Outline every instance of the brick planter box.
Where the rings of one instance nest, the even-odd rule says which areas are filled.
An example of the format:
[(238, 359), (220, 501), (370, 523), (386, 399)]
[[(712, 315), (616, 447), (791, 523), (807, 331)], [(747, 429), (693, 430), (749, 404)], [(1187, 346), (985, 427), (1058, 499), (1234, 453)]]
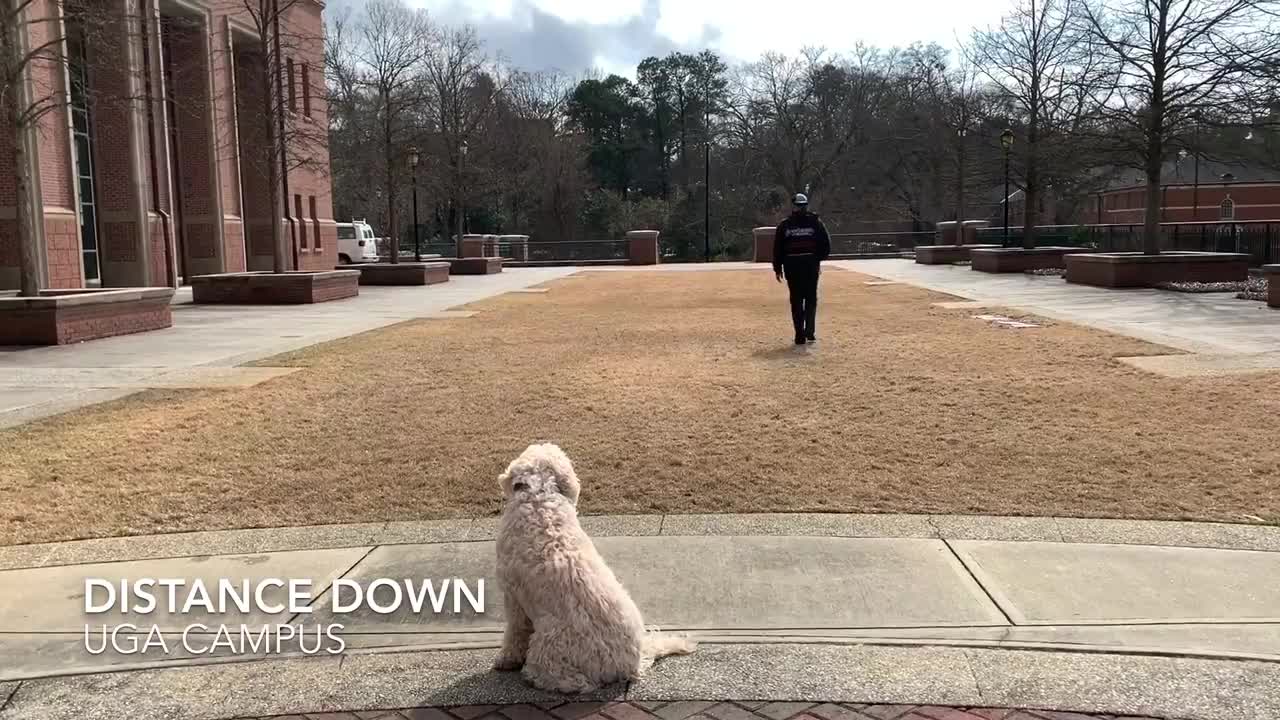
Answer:
[[(415, 260), (413, 255), (410, 251), (409, 253), (402, 253), (400, 257), (400, 262), (431, 262), (440, 259), (441, 255), (437, 253), (435, 254), (421, 253), (421, 260)], [(391, 256), (385, 254), (379, 255), (378, 263), (390, 263)], [(349, 265), (339, 265), (335, 269), (351, 269), (353, 266), (358, 267), (361, 263)]]
[(660, 257), (658, 240), (660, 232), (651, 230), (635, 230), (626, 232), (625, 236), (628, 246), (628, 256), (629, 264), (636, 265), (655, 265), (660, 263)]
[(776, 236), (776, 227), (771, 226), (769, 227), (758, 227), (753, 229), (753, 262), (762, 263), (771, 263), (773, 258), (774, 243)]
[(449, 260), (450, 267), (450, 274), (457, 275), (483, 275), (500, 273), (503, 269), (504, 259), (499, 257), (463, 257)]
[(972, 245), (949, 245), (916, 246), (915, 250), (915, 262), (919, 264), (947, 264), (970, 259), (970, 251), (975, 249), (994, 248), (999, 248), (999, 246), (978, 244)]
[(1247, 278), (1249, 256), (1245, 254), (1167, 251), (1157, 255), (1147, 255), (1140, 253), (1079, 253), (1065, 256), (1066, 280), (1073, 283), (1105, 287), (1150, 287), (1162, 282), (1225, 282), (1242, 281)]
[(450, 264), (446, 262), (402, 262), (398, 263), (375, 263), (363, 264), (351, 267), (360, 273), (359, 285), (388, 285), (405, 286), (426, 285), (447, 282), (450, 274)]
[(1280, 308), (1280, 264), (1270, 264), (1262, 267), (1262, 274), (1267, 278), (1268, 286), (1267, 302), (1268, 306), (1275, 308)]
[(462, 258), (481, 258), (486, 256), (487, 236), (481, 235), (464, 235), (460, 245), (460, 249)]
[(985, 248), (975, 249), (970, 252), (971, 269), (975, 271), (994, 273), (1010, 273), (1036, 269), (1064, 267), (1064, 257), (1069, 254), (1090, 252), (1079, 248), (1046, 246), (1032, 249), (1018, 248)]
[(43, 291), (39, 297), (0, 296), (0, 345), (60, 345), (172, 327), (171, 303), (174, 289), (166, 288), (122, 288)]
[(309, 304), (353, 297), (357, 295), (361, 272), (353, 269), (328, 271), (272, 273), (268, 272), (241, 272), (194, 276), (191, 280), (194, 303), (205, 304), (215, 303), (232, 304)]

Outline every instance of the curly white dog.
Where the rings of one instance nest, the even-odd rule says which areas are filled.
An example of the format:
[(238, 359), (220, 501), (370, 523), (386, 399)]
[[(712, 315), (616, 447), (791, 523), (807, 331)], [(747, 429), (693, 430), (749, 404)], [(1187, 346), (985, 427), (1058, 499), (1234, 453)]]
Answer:
[(608, 684), (639, 677), (659, 656), (692, 653), (696, 644), (685, 637), (666, 635), (645, 630), (641, 613), (580, 526), (575, 508), (581, 486), (567, 455), (554, 444), (530, 445), (498, 478), (507, 502), (497, 535), (497, 573), (504, 592), (506, 628), (501, 652), (494, 665), (497, 670), (522, 670), (523, 677), (535, 687), (567, 693), (587, 692)]

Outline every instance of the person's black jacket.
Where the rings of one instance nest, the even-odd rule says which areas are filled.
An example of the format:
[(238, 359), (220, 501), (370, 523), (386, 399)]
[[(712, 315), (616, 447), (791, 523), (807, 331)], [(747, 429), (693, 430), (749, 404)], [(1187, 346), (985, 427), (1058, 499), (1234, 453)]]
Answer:
[(829, 235), (819, 216), (806, 210), (800, 210), (794, 212), (780, 223), (776, 228), (773, 258), (773, 265), (775, 272), (781, 271), (784, 261), (790, 258), (811, 257), (820, 263), (830, 255), (830, 240)]

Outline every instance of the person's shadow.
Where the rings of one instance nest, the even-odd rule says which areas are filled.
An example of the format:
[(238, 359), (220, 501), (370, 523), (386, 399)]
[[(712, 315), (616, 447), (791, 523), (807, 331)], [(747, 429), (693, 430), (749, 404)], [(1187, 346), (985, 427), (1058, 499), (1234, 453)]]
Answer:
[(767, 361), (778, 361), (802, 359), (806, 359), (810, 356), (813, 349), (806, 345), (792, 345), (783, 346), (759, 350), (753, 353), (753, 356), (759, 359)]

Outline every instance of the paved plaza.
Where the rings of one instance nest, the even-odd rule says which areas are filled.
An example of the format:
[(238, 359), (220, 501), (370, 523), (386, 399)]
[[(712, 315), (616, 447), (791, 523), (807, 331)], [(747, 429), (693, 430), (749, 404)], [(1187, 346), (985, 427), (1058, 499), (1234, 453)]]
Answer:
[[(702, 643), (694, 655), (664, 659), (643, 679), (577, 699), (546, 694), (488, 668), (500, 641), (504, 609), (494, 576), (494, 517), (191, 532), (0, 547), (0, 720), (190, 719), (261, 718), (275, 720), (668, 720), (1273, 720), (1280, 715), (1280, 531), (1276, 525), (931, 514), (598, 514), (582, 522), (651, 623), (666, 631), (690, 633)], [(298, 369), (246, 367), (254, 360), (414, 318), (444, 317), (461, 305), (573, 275), (576, 268), (513, 270), (425, 289), (369, 288), (358, 299), (299, 308), (206, 308), (179, 303), (173, 330), (65, 347), (0, 353), (0, 425), (11, 425), (150, 388), (239, 387), (263, 382)], [(904, 282), (957, 296), (962, 307), (1012, 309), (1159, 342), (1210, 365), (1265, 371), (1280, 348), (1280, 313), (1220, 295), (1101, 290), (1067, 285), (1058, 278), (984, 275), (961, 268), (886, 260), (833, 263), (875, 277), (873, 290)], [(276, 652), (191, 652), (180, 647), (158, 656), (86, 652), (86, 624), (130, 622), (123, 615), (87, 616), (83, 609), (85, 577), (306, 578), (317, 592), (308, 612), (132, 617), (172, 638), (190, 623), (342, 623), (346, 648), (338, 655), (303, 653), (295, 642)], [(484, 613), (334, 612), (331, 588), (338, 579), (367, 583), (377, 578), (463, 578), (486, 582)], [(725, 264), (708, 269), (761, 269), (759, 265)]]
[(299, 306), (228, 306), (191, 304), (189, 287), (176, 294), (171, 329), (102, 339), (76, 345), (33, 348), (0, 348), (0, 428), (129, 395), (145, 388), (188, 387), (226, 387), (229, 383), (252, 384), (271, 376), (236, 366), (284, 352), (418, 318), (438, 316), (447, 309), (566, 276), (576, 268), (519, 269), (488, 276), (454, 276), (447, 284), (407, 288), (364, 286), (357, 297), (339, 301)]
[(973, 271), (965, 265), (924, 265), (902, 260), (836, 261), (831, 264), (878, 277), (954, 295), (991, 306), (1015, 308), (1041, 316), (1102, 329), (1190, 352), (1214, 355), (1280, 353), (1280, 313), (1260, 302), (1235, 299), (1234, 292), (1206, 293), (1185, 293), (1151, 289), (1114, 289), (1068, 284), (1060, 277), (1014, 273), (996, 274)]
[[(274, 377), (271, 371), (236, 368), (247, 362), (416, 318), (447, 316), (448, 309), (584, 272), (686, 272), (764, 269), (758, 263), (696, 263), (669, 266), (606, 268), (512, 268), (494, 276), (454, 276), (448, 284), (426, 288), (364, 287), (355, 299), (305, 306), (271, 307), (198, 306), (191, 303), (189, 287), (175, 295), (174, 326), (168, 330), (104, 339), (69, 347), (0, 348), (0, 428), (122, 397), (147, 388), (245, 386)], [(1143, 339), (1197, 354), (1195, 359), (1176, 361), (1172, 374), (1198, 375), (1202, 366), (1223, 366), (1222, 355), (1237, 356), (1225, 364), (1248, 371), (1280, 367), (1280, 315), (1260, 303), (1235, 300), (1230, 293), (1194, 294), (1147, 290), (1112, 290), (1065, 284), (1061, 278), (977, 273), (962, 266), (917, 265), (905, 259), (834, 261), (830, 265), (974, 300), (976, 308), (987, 305), (1013, 308)]]
[[(583, 522), (652, 625), (696, 636), (704, 645), (692, 656), (663, 660), (650, 676), (630, 686), (608, 689), (593, 699), (825, 701), (977, 707), (1022, 707), (1174, 718), (1275, 718), (1280, 712), (1280, 540), (1280, 528), (1221, 524), (959, 516), (765, 515), (588, 516)], [(338, 577), (366, 584), (377, 578), (482, 578), (494, 589), (493, 518), (174, 534), (0, 548), (0, 683), (14, 691), (2, 720), (112, 717), (157, 718), (193, 697), (204, 698), (200, 712), (182, 717), (214, 718), (555, 700), (487, 667), (500, 641), (503, 609), (496, 589), (486, 595), (484, 613), (372, 612), (335, 613), (327, 589)], [(84, 577), (308, 578), (317, 592), (312, 612), (299, 618), (285, 612), (145, 618), (174, 636), (189, 623), (342, 623), (347, 647), (340, 656), (300, 655), (296, 646), (272, 654), (191, 654), (178, 647), (166, 655), (87, 654), (84, 624), (126, 622), (125, 616), (83, 614)]]

